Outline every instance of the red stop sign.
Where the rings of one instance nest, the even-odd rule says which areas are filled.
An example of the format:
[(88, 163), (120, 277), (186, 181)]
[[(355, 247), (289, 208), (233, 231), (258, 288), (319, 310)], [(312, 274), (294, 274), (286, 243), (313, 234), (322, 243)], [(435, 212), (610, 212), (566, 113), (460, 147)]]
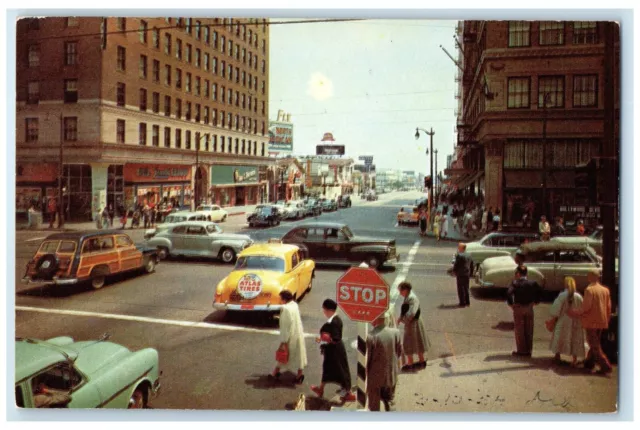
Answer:
[(351, 267), (343, 276), (338, 279), (336, 290), (337, 304), (352, 321), (366, 322), (370, 323), (374, 321), (388, 309), (390, 288), (386, 282), (376, 270), (369, 268)]

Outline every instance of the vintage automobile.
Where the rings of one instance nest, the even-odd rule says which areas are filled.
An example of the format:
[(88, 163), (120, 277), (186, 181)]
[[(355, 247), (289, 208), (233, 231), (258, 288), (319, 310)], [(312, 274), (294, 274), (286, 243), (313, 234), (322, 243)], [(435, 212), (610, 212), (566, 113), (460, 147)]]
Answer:
[(342, 196), (338, 196), (338, 201), (337, 199), (338, 207), (341, 208), (350, 208), (352, 204), (351, 199), (349, 195), (340, 195)]
[(315, 268), (315, 262), (306, 258), (304, 253), (296, 246), (277, 243), (266, 243), (251, 246), (240, 253), (233, 271), (225, 278), (218, 283), (214, 292), (213, 307), (218, 310), (258, 311), (279, 312), (282, 306), (279, 294), (282, 290), (290, 291), (296, 300), (300, 300), (305, 293), (311, 291)]
[(534, 233), (512, 233), (494, 232), (486, 235), (477, 241), (467, 243), (466, 253), (472, 258), (476, 271), (483, 261), (488, 258), (500, 256), (512, 256), (522, 244), (538, 241), (540, 236)]
[(314, 199), (308, 199), (305, 203), (305, 208), (307, 217), (308, 216), (318, 216), (322, 214), (322, 207), (318, 200)]
[(366, 196), (366, 200), (369, 201), (376, 201), (378, 200), (378, 196), (376, 193), (376, 192), (371, 191), (373, 192), (369, 192)]
[(314, 222), (300, 225), (293, 228), (283, 236), (282, 242), (296, 245), (306, 250), (311, 258), (318, 263), (339, 263), (358, 264), (365, 262), (371, 267), (380, 268), (386, 262), (399, 261), (399, 255), (397, 254), (395, 240), (369, 237), (363, 237), (355, 236), (346, 224), (333, 222)]
[(258, 205), (251, 214), (247, 215), (247, 222), (250, 227), (265, 225), (270, 226), (275, 226), (280, 224), (281, 218), (280, 213), (275, 205)]
[(333, 199), (329, 199), (323, 198), (321, 201), (323, 212), (327, 212), (336, 211), (338, 208), (337, 202)]
[[(602, 256), (603, 238), (603, 230), (602, 226), (598, 226), (590, 235), (586, 236), (564, 236), (562, 237), (576, 242), (582, 242), (586, 243), (593, 248), (598, 255)], [(619, 251), (619, 230), (616, 226), (615, 239), (616, 245)]]
[(108, 276), (130, 271), (141, 270), (147, 273), (153, 273), (158, 260), (157, 248), (150, 248), (144, 245), (135, 245), (129, 236), (123, 232), (118, 230), (78, 231), (53, 234), (44, 239), (32, 259), (28, 262), (22, 282), (28, 284), (32, 283), (61, 285), (72, 284), (88, 281), (95, 290), (103, 287)]
[(419, 220), (419, 212), (417, 206), (402, 206), (400, 210), (397, 215), (397, 222), (401, 225), (418, 224)]
[(145, 408), (149, 406), (152, 398), (157, 395), (160, 387), (160, 378), (158, 351), (152, 348), (147, 348), (134, 352), (121, 345), (107, 341), (110, 335), (104, 335), (98, 340), (76, 342), (70, 337), (58, 337), (47, 340), (26, 339), (18, 338), (15, 343), (15, 398), (17, 407), (26, 408), (58, 407), (75, 408)]
[(299, 219), (304, 217), (306, 212), (303, 203), (299, 201), (292, 200), (288, 202), (284, 205), (284, 209), (283, 218), (286, 219)]
[(169, 214), (165, 219), (163, 223), (156, 224), (155, 228), (146, 230), (144, 234), (144, 239), (149, 239), (159, 232), (166, 229), (179, 222), (190, 221), (214, 221), (211, 212), (201, 211), (194, 212), (188, 211), (180, 211)]
[(210, 221), (217, 222), (225, 222), (228, 216), (227, 211), (223, 209), (219, 206), (214, 204), (202, 204), (204, 205), (199, 205), (196, 209), (197, 212), (208, 212), (211, 216)]
[[(595, 268), (601, 269), (601, 259), (590, 246), (583, 242), (578, 243), (561, 237), (546, 241), (534, 242), (522, 245), (517, 252), (524, 257), (524, 261), (528, 269), (528, 278), (536, 281), (546, 290), (552, 292), (561, 292), (564, 288), (564, 278), (569, 275), (575, 279), (578, 291), (582, 292), (588, 284), (587, 277), (589, 271)], [(486, 259), (481, 265), (475, 277), (477, 284), (483, 287), (498, 288), (507, 288), (514, 278), (514, 273), (517, 266), (513, 256), (501, 256)]]
[(217, 258), (226, 263), (234, 262), (237, 254), (253, 243), (250, 236), (226, 233), (215, 223), (206, 221), (188, 221), (174, 224), (170, 228), (162, 230), (147, 240), (147, 246), (157, 248), (158, 256), (162, 259), (171, 255), (178, 256), (204, 257)]

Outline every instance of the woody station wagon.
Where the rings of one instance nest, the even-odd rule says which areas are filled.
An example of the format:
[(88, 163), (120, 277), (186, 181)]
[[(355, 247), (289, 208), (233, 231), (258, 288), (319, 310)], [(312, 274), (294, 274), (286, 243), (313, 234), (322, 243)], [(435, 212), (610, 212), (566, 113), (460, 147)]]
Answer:
[(121, 231), (112, 230), (110, 231), (83, 231), (59, 233), (53, 234), (44, 239), (34, 256), (28, 263), (22, 282), (49, 285), (60, 285), (73, 284), (88, 281), (95, 290), (101, 288), (104, 284), (107, 276), (135, 270), (141, 270), (147, 273), (153, 272), (158, 259), (156, 249), (135, 245), (129, 236)]

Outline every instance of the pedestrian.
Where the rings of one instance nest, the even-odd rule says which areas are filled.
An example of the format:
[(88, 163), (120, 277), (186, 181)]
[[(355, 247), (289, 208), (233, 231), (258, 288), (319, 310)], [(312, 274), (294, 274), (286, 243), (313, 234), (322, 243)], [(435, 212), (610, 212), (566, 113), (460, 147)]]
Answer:
[(433, 232), (435, 236), (438, 241), (440, 240), (441, 229), (440, 229), (442, 219), (440, 211), (437, 211), (437, 212), (434, 218), (433, 227)]
[(563, 218), (559, 216), (557, 217), (556, 218), (556, 222), (552, 230), (552, 234), (554, 237), (559, 236), (563, 236), (567, 233), (563, 224)]
[(109, 227), (109, 217), (108, 208), (106, 207), (104, 207), (101, 213), (102, 228), (104, 229), (108, 229)]
[(420, 233), (421, 237), (426, 235), (427, 225), (427, 213), (426, 208), (422, 204), (419, 214), (419, 223)]
[(143, 216), (143, 220), (144, 228), (145, 229), (149, 228), (150, 222), (150, 209), (149, 205), (145, 202), (142, 212)]
[[(421, 311), (419, 299), (412, 291), (412, 285), (408, 282), (401, 282), (398, 286), (399, 293), (404, 299), (401, 309), (401, 315), (397, 321), (397, 325), (404, 324), (404, 330), (402, 346), (403, 352), (403, 365), (402, 370), (406, 371), (410, 370), (426, 368), (427, 363), (426, 356), (431, 346), (430, 341), (426, 332), (421, 316)], [(418, 355), (418, 360), (414, 365), (413, 355)]]
[(539, 224), (538, 228), (539, 230), (539, 234), (542, 241), (547, 241), (550, 239), (551, 229), (545, 215), (542, 215)]
[(453, 265), (449, 271), (449, 273), (455, 275), (456, 279), (457, 289), (459, 301), (459, 307), (466, 307), (470, 306), (469, 284), (470, 278), (473, 272), (474, 268), (473, 260), (471, 258), (466, 252), (466, 243), (458, 243), (458, 250), (454, 258)]
[(450, 217), (447, 212), (443, 212), (440, 223), (441, 223), (441, 236), (446, 238), (448, 236), (450, 225)]
[(368, 406), (369, 411), (380, 411), (380, 402), (382, 401), (387, 412), (394, 411), (394, 402), (397, 377), (399, 370), (399, 360), (403, 352), (399, 329), (385, 326), (385, 315), (376, 319), (373, 323), (374, 329), (368, 334), (366, 342), (367, 348), (366, 387)]
[(157, 210), (157, 206), (154, 202), (150, 207), (150, 222), (151, 228), (154, 228), (157, 221), (157, 216), (158, 212)]
[(558, 295), (551, 307), (550, 312), (551, 316), (555, 319), (555, 325), (550, 345), (551, 351), (555, 354), (554, 361), (558, 364), (562, 364), (561, 355), (568, 355), (572, 356), (572, 367), (576, 366), (578, 358), (583, 359), (585, 356), (585, 341), (583, 328), (580, 320), (571, 318), (568, 314), (568, 309), (579, 309), (583, 302), (582, 296), (576, 291), (576, 286), (575, 279), (571, 277), (564, 277), (565, 290)]
[(47, 206), (47, 210), (49, 218), (49, 228), (54, 228), (54, 224), (57, 212), (57, 204), (56, 199), (52, 198), (49, 198)]
[(331, 299), (326, 299), (322, 305), (322, 309), (327, 321), (320, 329), (320, 336), (316, 338), (316, 342), (320, 344), (320, 351), (323, 356), (323, 360), (321, 384), (319, 386), (313, 385), (309, 388), (320, 397), (323, 397), (325, 385), (328, 383), (334, 383), (340, 386), (339, 394), (343, 402), (352, 401), (356, 400), (355, 396), (351, 391), (351, 378), (346, 349), (342, 340), (343, 326), (341, 318), (336, 314), (337, 308), (337, 303)]
[(499, 230), (500, 222), (501, 222), (500, 211), (499, 209), (496, 209), (496, 211), (494, 215), (492, 220), (493, 226), (493, 231), (497, 231)]
[(33, 202), (32, 201), (27, 212), (28, 218), (28, 223), (27, 228), (30, 229), (36, 224), (34, 220), (35, 220), (36, 215), (37, 211)]
[(576, 229), (577, 234), (581, 236), (584, 236), (586, 232), (583, 220), (578, 220), (578, 221)]
[(463, 228), (464, 236), (466, 237), (470, 237), (470, 234), (472, 230), (473, 225), (472, 221), (473, 217), (471, 210), (470, 209), (466, 211), (466, 212), (463, 219)]
[(567, 313), (571, 318), (580, 318), (582, 325), (586, 332), (586, 337), (589, 348), (589, 351), (584, 363), (585, 368), (592, 370), (596, 362), (600, 367), (599, 374), (609, 374), (612, 370), (612, 366), (603, 351), (601, 345), (601, 341), (602, 331), (608, 329), (612, 307), (609, 289), (599, 282), (601, 272), (597, 269), (592, 269), (588, 274), (588, 280), (589, 284), (585, 290), (582, 306), (576, 309), (570, 308)]
[(125, 229), (126, 227), (128, 215), (128, 211), (123, 208), (122, 207), (121, 218), (120, 216), (121, 229)]
[(515, 271), (515, 279), (507, 290), (507, 302), (513, 311), (514, 321), (514, 330), (517, 350), (512, 352), (512, 355), (519, 356), (531, 357), (533, 344), (534, 320), (534, 305), (538, 304), (541, 300), (542, 290), (539, 284), (535, 281), (528, 281), (527, 276), (528, 272), (527, 267), (523, 265), (519, 265)]
[(280, 313), (279, 324), (280, 335), (279, 336), (280, 343), (278, 349), (277, 358), (277, 362), (272, 374), (269, 375), (269, 379), (276, 380), (280, 378), (282, 368), (293, 370), (297, 370), (297, 375), (295, 379), (295, 384), (300, 385), (304, 380), (304, 369), (307, 364), (307, 356), (303, 328), (298, 304), (293, 299), (293, 294), (286, 290), (280, 291), (280, 297), (283, 303)]
[(489, 211), (488, 208), (484, 208), (482, 213), (481, 224), (481, 231), (482, 233), (486, 233), (487, 231), (487, 223), (488, 215)]
[(490, 232), (493, 221), (494, 214), (492, 208), (493, 207), (489, 207), (487, 214), (487, 220), (486, 222), (487, 232)]
[(108, 206), (108, 214), (109, 224), (112, 228), (113, 226), (114, 219), (115, 215), (115, 211), (112, 205), (110, 203)]

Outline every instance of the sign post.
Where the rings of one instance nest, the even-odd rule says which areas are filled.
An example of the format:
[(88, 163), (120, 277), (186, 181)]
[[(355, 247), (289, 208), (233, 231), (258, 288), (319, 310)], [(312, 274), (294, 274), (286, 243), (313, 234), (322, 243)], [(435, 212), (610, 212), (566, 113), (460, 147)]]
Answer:
[(389, 309), (390, 295), (389, 286), (376, 270), (367, 267), (364, 263), (362, 267), (351, 267), (343, 276), (338, 279), (336, 287), (337, 304), (350, 319), (358, 322), (358, 331), (357, 348), (358, 352), (357, 375), (357, 402), (359, 408), (364, 409), (366, 405), (366, 340), (368, 332), (368, 323), (372, 323)]

